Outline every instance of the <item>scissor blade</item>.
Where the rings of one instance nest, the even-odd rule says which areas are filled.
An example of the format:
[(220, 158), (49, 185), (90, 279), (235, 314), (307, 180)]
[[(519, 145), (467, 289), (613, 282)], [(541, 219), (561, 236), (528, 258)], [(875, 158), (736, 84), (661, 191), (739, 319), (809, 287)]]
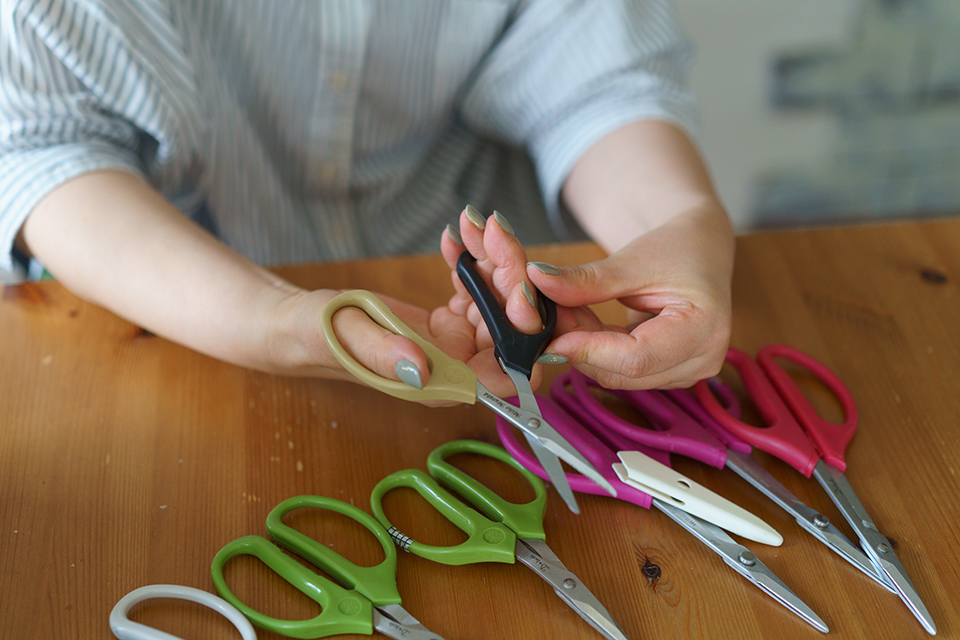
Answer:
[(723, 558), (725, 563), (803, 620), (818, 630), (825, 633), (829, 630), (825, 623), (754, 555), (745, 547), (738, 544), (721, 529), (660, 500), (655, 497), (652, 502), (654, 506), (666, 514)]
[(624, 632), (601, 603), (580, 581), (577, 576), (570, 572), (542, 540), (534, 539), (518, 539), (515, 548), (516, 559), (530, 568), (553, 587), (558, 596), (562, 599), (587, 622), (608, 640), (629, 640)]
[(525, 437), (538, 461), (554, 485), (563, 500), (570, 510), (576, 514), (580, 513), (579, 507), (558, 457), (548, 451), (541, 445), (539, 440), (534, 438), (528, 434), (524, 433)]
[[(527, 440), (538, 460), (564, 501), (572, 512), (576, 514), (580, 513), (577, 502), (558, 457), (541, 446), (539, 439), (534, 439), (527, 435)], [(518, 395), (521, 410), (533, 413), (541, 413), (537, 402), (525, 374), (508, 367), (504, 367), (514, 385)]]
[(865, 574), (892, 593), (897, 593), (890, 579), (873, 564), (867, 556), (823, 515), (805, 504), (749, 455), (728, 449), (726, 466), (739, 475), (795, 518), (798, 524), (806, 531)]
[[(560, 458), (606, 491), (610, 495), (616, 498), (616, 492), (611, 484), (571, 445), (543, 418), (539, 411), (529, 411), (510, 404), (490, 392), (481, 383), (477, 382), (477, 399), (500, 415), (511, 424), (519, 429), (527, 436), (531, 436), (547, 451)], [(529, 388), (529, 382), (525, 385)]]
[(814, 468), (813, 475), (828, 494), (859, 537), (864, 550), (879, 570), (883, 571), (891, 580), (899, 596), (928, 633), (936, 635), (936, 626), (899, 560), (889, 540), (878, 530), (844, 474), (821, 459)]
[(445, 640), (444, 638), (430, 631), (418, 623), (414, 625), (405, 624), (393, 619), (382, 610), (387, 607), (374, 607), (373, 612), (373, 625), (376, 630), (385, 635), (396, 640)]

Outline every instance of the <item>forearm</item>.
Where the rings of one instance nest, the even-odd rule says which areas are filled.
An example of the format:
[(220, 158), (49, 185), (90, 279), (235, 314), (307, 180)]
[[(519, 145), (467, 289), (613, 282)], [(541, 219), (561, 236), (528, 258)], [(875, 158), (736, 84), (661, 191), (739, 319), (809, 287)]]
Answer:
[(707, 171), (696, 149), (681, 131), (667, 122), (651, 120), (632, 123), (609, 134), (588, 150), (572, 170), (561, 193), (565, 203), (588, 234), (609, 253), (615, 253), (636, 238), (668, 222), (684, 217), (696, 224), (708, 227), (710, 236), (720, 241), (717, 249), (732, 256), (733, 236), (728, 218), (714, 191)]
[(277, 369), (277, 311), (284, 301), (299, 294), (298, 289), (226, 247), (176, 210), (160, 194), (134, 176), (118, 172), (102, 172), (83, 175), (51, 192), (29, 216), (21, 232), (24, 245), (59, 281), (76, 294), (166, 338), (212, 356), (244, 366), (267, 370)]

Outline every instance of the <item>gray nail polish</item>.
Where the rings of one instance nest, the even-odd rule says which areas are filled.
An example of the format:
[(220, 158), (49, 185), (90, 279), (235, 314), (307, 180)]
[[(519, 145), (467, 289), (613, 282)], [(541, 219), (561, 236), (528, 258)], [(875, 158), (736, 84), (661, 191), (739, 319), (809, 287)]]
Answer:
[(484, 218), (472, 205), (468, 204), (465, 209), (468, 220), (476, 227), (482, 231), (485, 227), (486, 222)]
[(400, 360), (395, 367), (395, 371), (401, 381), (410, 386), (417, 389), (423, 389), (420, 377), (418, 367), (413, 363), (407, 360)]
[(535, 309), (537, 309), (537, 305), (532, 291), (526, 282), (522, 282), (522, 291), (529, 304)]
[(451, 240), (457, 244), (462, 246), (463, 244), (462, 238), (458, 230), (451, 224), (446, 224), (446, 232), (448, 236)]
[(534, 267), (541, 272), (545, 274), (555, 276), (560, 274), (560, 270), (556, 267), (547, 263), (541, 262), (528, 262), (527, 264)]
[(515, 233), (512, 227), (502, 214), (495, 210), (493, 214), (495, 219), (497, 223), (501, 228), (510, 235), (515, 237)]
[(537, 362), (544, 364), (552, 364), (557, 365), (566, 363), (568, 360), (568, 358), (562, 355), (556, 354), (544, 353), (538, 358)]

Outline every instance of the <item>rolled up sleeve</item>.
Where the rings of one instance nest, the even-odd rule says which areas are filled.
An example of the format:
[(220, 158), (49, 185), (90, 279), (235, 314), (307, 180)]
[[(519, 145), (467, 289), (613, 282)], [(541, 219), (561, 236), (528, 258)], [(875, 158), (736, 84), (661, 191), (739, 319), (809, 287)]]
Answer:
[[(87, 40), (92, 23), (79, 13), (68, 15), (66, 8), (59, 14), (46, 11), (29, 2), (3, 3), (0, 18), (0, 270), (13, 271), (13, 243), (24, 222), (40, 200), (63, 183), (87, 172), (110, 169), (145, 175), (143, 158), (155, 150), (157, 144), (129, 119), (111, 109), (80, 71), (78, 51), (86, 53), (85, 64), (96, 60), (90, 49), (99, 42), (104, 56), (109, 54), (106, 38)], [(124, 70), (102, 65), (99, 69), (104, 75), (122, 80)], [(75, 25), (87, 26), (83, 34)]]
[(692, 60), (692, 47), (678, 27), (671, 3), (666, 0), (532, 0), (510, 25), (466, 92), (461, 112), (467, 124), (477, 130), (527, 148), (535, 164), (546, 207), (554, 225), (562, 232), (559, 193), (570, 170), (589, 148), (612, 131), (638, 120), (657, 119), (671, 122), (696, 138), (698, 125), (695, 99), (685, 85), (685, 76)]

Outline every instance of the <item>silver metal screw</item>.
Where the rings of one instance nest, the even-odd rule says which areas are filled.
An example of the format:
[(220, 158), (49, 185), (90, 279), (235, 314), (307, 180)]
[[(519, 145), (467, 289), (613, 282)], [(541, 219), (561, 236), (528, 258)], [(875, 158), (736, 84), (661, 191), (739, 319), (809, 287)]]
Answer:
[(890, 548), (888, 544), (884, 543), (880, 543), (876, 548), (879, 553), (885, 554), (889, 552)]
[(756, 556), (752, 552), (744, 551), (739, 554), (738, 561), (745, 566), (754, 566), (757, 560)]
[(537, 429), (541, 424), (540, 420), (536, 418), (530, 418), (527, 423), (527, 426), (532, 429)]
[(563, 587), (567, 589), (572, 589), (576, 587), (576, 581), (571, 578), (566, 578), (562, 583)]
[(822, 514), (818, 514), (813, 518), (813, 522), (816, 527), (820, 529), (824, 529), (829, 526), (830, 522), (828, 518)]

